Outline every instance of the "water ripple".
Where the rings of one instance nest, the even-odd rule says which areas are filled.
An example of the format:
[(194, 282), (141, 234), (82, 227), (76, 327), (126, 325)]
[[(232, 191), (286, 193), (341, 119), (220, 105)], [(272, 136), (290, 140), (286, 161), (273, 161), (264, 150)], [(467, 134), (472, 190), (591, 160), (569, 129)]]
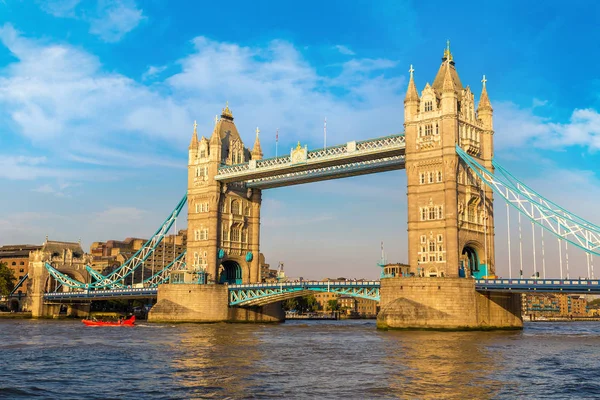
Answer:
[(156, 325), (144, 323), (132, 329), (90, 329), (75, 321), (0, 321), (2, 340), (0, 344), (0, 399), (56, 398), (65, 399), (261, 399), (265, 398), (376, 399), (412, 398), (427, 399), (460, 399), (567, 398), (590, 399), (600, 397), (600, 362), (600, 323), (528, 323), (523, 332), (378, 332), (372, 321), (294, 321), (279, 325), (186, 324), (176, 325)]

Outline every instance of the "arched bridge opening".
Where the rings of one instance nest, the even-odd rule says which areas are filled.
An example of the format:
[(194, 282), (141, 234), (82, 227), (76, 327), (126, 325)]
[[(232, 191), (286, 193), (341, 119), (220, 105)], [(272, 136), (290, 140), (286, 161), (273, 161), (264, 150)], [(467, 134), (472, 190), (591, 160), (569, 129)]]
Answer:
[(379, 281), (366, 281), (356, 282), (352, 281), (338, 282), (329, 282), (310, 281), (304, 282), (268, 283), (259, 284), (229, 285), (229, 302), (230, 306), (262, 306), (280, 301), (303, 296), (317, 292), (328, 292), (347, 296), (358, 297), (376, 301), (380, 300), (379, 289), (380, 285)]

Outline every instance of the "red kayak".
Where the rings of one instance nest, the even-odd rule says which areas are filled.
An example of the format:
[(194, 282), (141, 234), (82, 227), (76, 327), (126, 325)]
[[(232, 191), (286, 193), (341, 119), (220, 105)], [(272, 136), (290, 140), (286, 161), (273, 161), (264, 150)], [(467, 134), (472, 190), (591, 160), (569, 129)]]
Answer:
[(82, 322), (87, 326), (134, 326), (135, 320), (135, 316), (132, 316), (128, 319), (126, 319), (118, 321), (99, 321), (92, 319), (93, 320), (83, 319)]

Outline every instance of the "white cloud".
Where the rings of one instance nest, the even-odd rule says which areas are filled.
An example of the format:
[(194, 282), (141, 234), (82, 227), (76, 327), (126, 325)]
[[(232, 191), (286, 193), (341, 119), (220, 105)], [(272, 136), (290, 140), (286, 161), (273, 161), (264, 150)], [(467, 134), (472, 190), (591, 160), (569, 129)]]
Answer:
[(342, 45), (337, 45), (333, 47), (339, 51), (339, 53), (340, 53), (344, 55), (348, 55), (352, 56), (355, 55), (355, 52), (350, 49), (349, 47)]
[[(254, 128), (259, 124), (265, 133), (280, 128), (281, 145), (297, 142), (321, 141), (323, 117), (328, 116), (328, 143), (336, 143), (402, 131), (402, 115), (396, 111), (401, 102), (404, 78), (385, 77), (384, 72), (395, 65), (394, 61), (363, 59), (348, 61), (338, 75), (332, 77), (319, 75), (294, 46), (284, 41), (273, 41), (266, 46), (253, 48), (212, 41), (202, 37), (194, 39), (195, 52), (179, 61), (181, 72), (147, 86), (120, 74), (105, 72), (98, 58), (84, 51), (67, 45), (45, 44), (21, 36), (9, 23), (0, 28), (0, 39), (19, 61), (5, 67), (0, 80), (0, 101), (2, 108), (19, 128), (19, 133), (35, 144), (49, 150), (60, 151), (61, 158), (84, 164), (122, 166), (164, 166), (185, 168), (185, 162), (163, 152), (185, 153), (191, 132), (191, 120), (200, 121), (199, 132), (210, 135), (213, 117), (228, 99), (242, 136), (252, 144)], [(347, 100), (337, 97), (334, 93), (340, 90), (350, 90)], [(156, 74), (163, 67), (153, 67), (146, 72)], [(273, 139), (263, 139), (265, 148), (270, 145)]]
[(588, 149), (593, 152), (600, 150), (600, 114), (594, 109), (575, 109), (567, 123), (559, 123), (553, 122), (548, 118), (534, 114), (532, 109), (522, 108), (511, 102), (500, 102), (495, 105), (495, 145), (499, 148), (514, 148), (529, 145), (542, 149), (550, 149), (563, 150), (567, 147), (574, 146), (580, 146)]
[(97, 35), (106, 42), (115, 42), (120, 40), (126, 34), (138, 26), (146, 17), (144, 17), (141, 9), (138, 9), (134, 1), (119, 0), (109, 1), (99, 1), (98, 12), (98, 17), (90, 19), (90, 33)]
[(46, 0), (40, 4), (41, 9), (46, 12), (56, 17), (62, 17), (75, 18), (76, 16), (75, 11), (77, 6), (80, 4), (81, 0)]
[(145, 80), (153, 78), (160, 74), (162, 72), (166, 70), (167, 66), (149, 66), (147, 70), (143, 73), (142, 78), (142, 80)]
[(122, 39), (126, 34), (134, 29), (146, 18), (143, 14), (142, 10), (138, 8), (135, 0), (99, 0), (95, 7), (83, 11), (83, 5), (89, 5), (89, 3), (83, 3), (79, 0), (49, 0), (41, 4), (41, 9), (46, 12), (56, 17), (82, 20), (90, 24), (90, 33), (99, 37), (106, 42), (116, 42)]

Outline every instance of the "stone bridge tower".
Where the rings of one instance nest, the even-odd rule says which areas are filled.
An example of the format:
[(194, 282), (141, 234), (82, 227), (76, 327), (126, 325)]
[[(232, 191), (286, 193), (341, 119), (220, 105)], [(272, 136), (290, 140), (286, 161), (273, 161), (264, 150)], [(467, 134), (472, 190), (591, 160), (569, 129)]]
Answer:
[(207, 283), (251, 283), (259, 281), (259, 247), (261, 191), (234, 184), (223, 184), (215, 180), (219, 166), (240, 164), (253, 160), (262, 159), (258, 128), (253, 150), (245, 148), (235, 125), (233, 115), (227, 105), (223, 110), (220, 118), (215, 117), (215, 126), (209, 140), (204, 137), (198, 138), (195, 124), (189, 150), (188, 177), (188, 235), (186, 261), (188, 268), (206, 272)]
[(418, 276), (431, 277), (481, 277), (494, 274), (494, 229), (492, 192), (466, 166), (456, 154), (455, 145), (459, 145), (488, 169), (492, 171), (493, 143), (492, 109), (486, 90), (484, 76), (482, 93), (477, 108), (470, 87), (462, 87), (449, 46), (444, 51), (441, 66), (431, 86), (428, 82), (419, 97), (414, 81), (412, 65), (410, 71), (410, 79), (405, 101), (406, 166), (407, 175), (409, 263)]
[[(85, 267), (93, 262), (93, 257), (83, 251), (80, 243), (68, 242), (50, 241), (47, 237), (41, 249), (31, 252), (29, 257), (30, 267), (29, 274), (31, 283), (28, 287), (26, 309), (32, 312), (33, 318), (41, 317), (58, 316), (60, 311), (60, 304), (44, 304), (44, 293), (57, 290), (62, 291), (68, 291), (68, 287), (60, 287), (59, 283), (51, 277), (45, 266), (46, 262), (62, 273), (80, 282), (90, 282), (91, 278)], [(80, 317), (89, 315), (89, 304), (69, 304), (67, 314)]]

